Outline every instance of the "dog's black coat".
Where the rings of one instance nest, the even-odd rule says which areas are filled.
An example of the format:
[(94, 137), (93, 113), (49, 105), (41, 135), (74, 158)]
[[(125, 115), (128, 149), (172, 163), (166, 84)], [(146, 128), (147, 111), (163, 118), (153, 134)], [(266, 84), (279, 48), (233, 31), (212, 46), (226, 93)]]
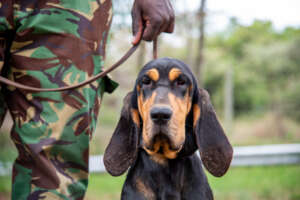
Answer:
[[(195, 78), (188, 67), (180, 61), (174, 59), (162, 58), (153, 61), (147, 64), (141, 71), (137, 79), (136, 85), (133, 92), (129, 93), (124, 100), (124, 105), (119, 123), (105, 152), (104, 159), (104, 163), (109, 173), (115, 176), (121, 175), (130, 167), (122, 192), (121, 200), (208, 200), (213, 199), (213, 195), (202, 167), (202, 162), (209, 172), (216, 176), (222, 176), (228, 170), (232, 157), (232, 148), (221, 126), (218, 121), (208, 94), (205, 90), (198, 88)], [(163, 164), (152, 159), (141, 146), (142, 142), (142, 129), (143, 123), (138, 120), (134, 115), (138, 109), (137, 101), (138, 95), (137, 86), (141, 80), (141, 76), (148, 70), (152, 68), (156, 69), (161, 73), (165, 73), (165, 69), (177, 67), (191, 80), (192, 92), (190, 100), (194, 106), (199, 107), (201, 111), (201, 116), (196, 117), (193, 108), (186, 117), (185, 132), (185, 139), (183, 147), (175, 159), (167, 159)], [(198, 148), (202, 159), (201, 160), (195, 153)]]
[(166, 166), (157, 163), (150, 159), (148, 155), (144, 150), (139, 150), (138, 157), (134, 165), (130, 169), (123, 188), (121, 199), (140, 200), (145, 200), (144, 191), (139, 190), (136, 180), (139, 179), (143, 180), (144, 185), (154, 194), (153, 198), (148, 199), (167, 200), (208, 200), (213, 199), (212, 192), (207, 181), (206, 175), (204, 174), (199, 157), (195, 154), (186, 157), (169, 160)]

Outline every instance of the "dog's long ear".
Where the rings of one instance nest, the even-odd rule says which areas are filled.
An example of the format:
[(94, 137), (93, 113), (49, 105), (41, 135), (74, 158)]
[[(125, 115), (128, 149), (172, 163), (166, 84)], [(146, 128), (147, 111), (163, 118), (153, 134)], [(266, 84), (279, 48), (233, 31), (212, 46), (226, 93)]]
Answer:
[(124, 99), (124, 103), (119, 121), (117, 126), (110, 141), (110, 142), (105, 151), (104, 158), (104, 164), (107, 170), (111, 175), (116, 176), (122, 175), (132, 164), (135, 161), (137, 153), (138, 143), (139, 121), (139, 115), (137, 109), (132, 108), (132, 97), (134, 93), (130, 91)]
[(203, 89), (197, 89), (194, 103), (193, 108), (194, 131), (198, 148), (199, 148), (201, 159), (204, 165), (209, 172), (213, 175), (219, 177), (224, 175), (228, 169), (230, 165), (232, 159), (233, 153), (233, 149), (226, 136), (221, 125), (218, 120), (216, 114), (212, 105), (210, 99), (209, 95), (207, 91)]

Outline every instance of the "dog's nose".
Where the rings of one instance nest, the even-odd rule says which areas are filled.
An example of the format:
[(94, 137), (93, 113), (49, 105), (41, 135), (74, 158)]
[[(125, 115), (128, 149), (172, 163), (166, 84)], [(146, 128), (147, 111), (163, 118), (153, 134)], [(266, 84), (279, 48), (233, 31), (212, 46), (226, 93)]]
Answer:
[(172, 114), (172, 110), (170, 108), (164, 107), (155, 107), (151, 109), (150, 113), (151, 119), (152, 119), (154, 123), (159, 124), (164, 124), (168, 122), (171, 118)]

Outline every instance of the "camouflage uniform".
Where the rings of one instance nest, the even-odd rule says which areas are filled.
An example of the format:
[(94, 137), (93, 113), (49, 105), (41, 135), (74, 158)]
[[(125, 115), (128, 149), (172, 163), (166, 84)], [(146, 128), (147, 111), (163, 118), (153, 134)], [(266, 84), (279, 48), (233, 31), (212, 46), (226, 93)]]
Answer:
[[(20, 200), (53, 199), (83, 199), (88, 183), (89, 142), (95, 128), (102, 95), (104, 91), (112, 92), (116, 85), (106, 77), (82, 88), (65, 92), (45, 93), (47, 92), (33, 93), (17, 89), (12, 87), (2, 88), (0, 95), (0, 125), (7, 107), (13, 117), (14, 123), (11, 135), (19, 154), (13, 166), (13, 174), (12, 199)], [(2, 74), (19, 83), (37, 87), (54, 88), (81, 82), (100, 72), (104, 55), (105, 45), (112, 17), (111, 0), (0, 0), (0, 70)]]

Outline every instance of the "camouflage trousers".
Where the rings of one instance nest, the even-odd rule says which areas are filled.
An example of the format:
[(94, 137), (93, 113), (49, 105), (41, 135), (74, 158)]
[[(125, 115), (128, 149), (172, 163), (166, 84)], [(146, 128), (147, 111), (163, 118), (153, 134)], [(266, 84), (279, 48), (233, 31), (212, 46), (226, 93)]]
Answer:
[[(112, 92), (116, 85), (106, 77), (96, 82), (72, 91), (48, 93), (44, 92), (34, 93), (4, 86), (0, 90), (0, 127), (5, 113), (8, 109), (13, 118), (14, 125), (10, 136), (18, 149), (18, 156), (14, 163), (12, 180), (12, 199), (16, 200), (61, 199), (83, 199), (88, 184), (89, 150), (89, 142), (95, 128), (102, 95), (105, 91)], [(64, 86), (81, 82), (101, 71), (105, 49), (105, 45), (112, 17), (111, 0), (0, 0), (0, 72), (10, 79), (20, 83), (36, 87), (53, 88)]]

